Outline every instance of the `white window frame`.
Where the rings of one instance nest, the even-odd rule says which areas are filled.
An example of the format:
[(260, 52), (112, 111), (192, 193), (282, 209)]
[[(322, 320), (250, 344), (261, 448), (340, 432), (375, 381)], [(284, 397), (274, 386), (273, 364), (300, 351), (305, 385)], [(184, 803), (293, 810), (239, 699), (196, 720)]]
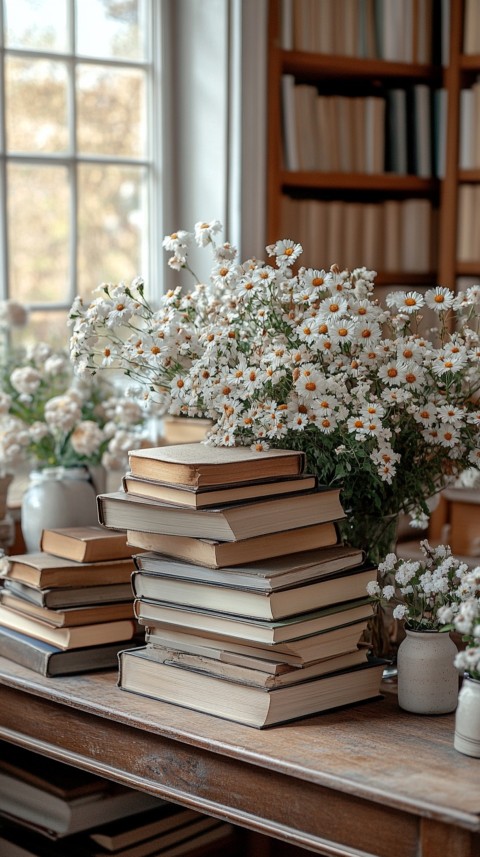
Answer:
[[(157, 282), (159, 273), (158, 234), (163, 225), (160, 210), (161, 158), (162, 154), (161, 137), (161, 43), (163, 3), (156, 0), (146, 0), (146, 59), (141, 61), (120, 60), (87, 56), (77, 53), (7, 48), (4, 43), (3, 1), (0, 4), (0, 176), (0, 299), (15, 298), (10, 289), (9, 278), (7, 202), (7, 164), (12, 163), (65, 166), (69, 174), (70, 202), (69, 281), (66, 285), (65, 300), (54, 302), (32, 302), (28, 305), (32, 311), (68, 311), (77, 292), (77, 251), (78, 247), (77, 212), (78, 206), (77, 167), (82, 164), (111, 164), (115, 166), (133, 166), (147, 169), (147, 190), (148, 230), (144, 236), (141, 255), (146, 261), (148, 271), (137, 272), (152, 282)], [(80, 155), (76, 148), (76, 128), (75, 69), (78, 64), (118, 68), (142, 69), (146, 74), (146, 119), (148, 129), (146, 158)], [(69, 154), (6, 153), (5, 56), (38, 59), (66, 63), (68, 78), (68, 120)], [(70, 44), (75, 47), (75, 0), (68, 0), (68, 21)]]

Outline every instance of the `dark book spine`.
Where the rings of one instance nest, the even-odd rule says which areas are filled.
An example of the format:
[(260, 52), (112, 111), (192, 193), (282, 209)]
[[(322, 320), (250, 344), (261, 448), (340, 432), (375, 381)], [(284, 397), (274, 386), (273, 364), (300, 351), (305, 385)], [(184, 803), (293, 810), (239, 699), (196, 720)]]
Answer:
[(44, 676), (49, 676), (49, 662), (51, 654), (36, 647), (33, 639), (31, 644), (25, 640), (16, 639), (12, 636), (3, 633), (0, 628), (0, 655), (20, 665), (30, 669)]

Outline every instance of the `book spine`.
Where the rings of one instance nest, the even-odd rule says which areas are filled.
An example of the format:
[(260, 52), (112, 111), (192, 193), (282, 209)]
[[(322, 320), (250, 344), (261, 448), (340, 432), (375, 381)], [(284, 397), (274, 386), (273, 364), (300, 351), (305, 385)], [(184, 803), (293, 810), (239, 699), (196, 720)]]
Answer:
[(49, 676), (49, 667), (50, 653), (39, 649), (25, 641), (18, 640), (6, 634), (2, 634), (0, 629), (0, 655), (16, 663), (44, 676)]

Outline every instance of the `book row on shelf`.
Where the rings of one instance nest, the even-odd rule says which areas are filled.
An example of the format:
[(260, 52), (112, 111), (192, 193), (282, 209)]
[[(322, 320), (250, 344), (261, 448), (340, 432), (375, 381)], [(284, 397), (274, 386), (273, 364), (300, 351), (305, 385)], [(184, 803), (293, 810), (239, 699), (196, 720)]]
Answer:
[(432, 88), (426, 84), (420, 83), (409, 86), (378, 90), (376, 94), (351, 96), (336, 94), (319, 94), (316, 86), (296, 82), (293, 74), (283, 74), (282, 79), (282, 114), (284, 165), (287, 170), (376, 174), (388, 172), (398, 175), (415, 175), (425, 178), (444, 175), (444, 150), (446, 107), (445, 90)]
[(458, 221), (457, 244), (457, 258), (459, 262), (474, 262), (478, 260), (479, 245), (480, 237), (480, 185), (466, 184), (459, 187), (458, 200)]
[(460, 90), (460, 116), (459, 139), (459, 168), (464, 170), (480, 168), (480, 80), (477, 80), (471, 87)]
[(427, 273), (435, 270), (437, 250), (437, 211), (428, 200), (414, 199), (366, 203), (296, 199), (284, 195), (281, 201), (281, 237), (301, 242), (303, 248), (302, 265), (328, 269), (334, 262), (342, 268), (352, 269), (361, 265), (380, 272), (398, 272)]
[(204, 814), (126, 787), (114, 784), (93, 774), (79, 770), (61, 762), (50, 759), (47, 766), (43, 757), (29, 750), (0, 742), (0, 853), (5, 857), (86, 857), (154, 857), (197, 857), (238, 852), (234, 827)]
[[(395, 0), (282, 0), (281, 8), (282, 20), (282, 45), (283, 49), (403, 62), (426, 64), (445, 60), (447, 54), (449, 18), (448, 0), (439, 4), (431, 0), (404, 0), (400, 3)], [(435, 52), (440, 31), (445, 47), (440, 58)]]
[[(338, 524), (344, 518), (339, 489), (320, 489), (314, 476), (304, 472), (305, 454), (288, 450), (255, 451), (245, 448), (213, 448), (197, 442), (130, 452), (130, 471), (123, 479), (123, 490), (97, 496), (100, 527), (44, 531), (41, 553), (11, 556), (0, 597), (0, 654), (44, 674), (66, 674), (109, 666), (119, 654), (119, 688), (259, 728), (378, 696), (383, 664), (368, 658), (368, 645), (360, 643), (374, 612), (365, 587), (376, 571), (364, 564), (362, 552), (341, 543)], [(121, 587), (113, 600), (112, 587)], [(130, 579), (128, 599), (124, 584)], [(115, 546), (117, 560), (110, 558)], [(108, 663), (101, 657), (108, 650)]]
[(467, 55), (480, 55), (480, 4), (479, 0), (465, 0), (464, 5), (463, 51)]

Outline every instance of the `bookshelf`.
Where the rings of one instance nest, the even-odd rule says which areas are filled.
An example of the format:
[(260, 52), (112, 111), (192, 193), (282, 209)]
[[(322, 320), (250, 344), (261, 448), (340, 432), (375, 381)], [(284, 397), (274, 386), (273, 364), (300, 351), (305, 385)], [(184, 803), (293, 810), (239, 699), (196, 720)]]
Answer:
[[(467, 169), (459, 169), (460, 139), (460, 103), (462, 89), (475, 84), (480, 76), (480, 54), (462, 53), (464, 41), (464, 14), (480, 18), (480, 3), (476, 0), (422, 3), (417, 0), (401, 4), (407, 17), (410, 9), (416, 15), (420, 7), (430, 8), (433, 16), (423, 45), (429, 56), (429, 62), (413, 61), (420, 50), (418, 29), (412, 24), (413, 60), (408, 62), (367, 56), (342, 55), (337, 52), (330, 54), (298, 49), (298, 42), (307, 39), (305, 22), (301, 31), (302, 15), (313, 26), (326, 11), (328, 0), (316, 0), (316, 20), (312, 18), (312, 0), (270, 0), (269, 19), (268, 178), (267, 183), (267, 238), (269, 242), (286, 235), (283, 208), (290, 198), (301, 203), (358, 203), (362, 206), (396, 200), (401, 203), (423, 200), (432, 208), (429, 265), (407, 266), (404, 252), (399, 266), (377, 264), (374, 259), (359, 259), (356, 263), (374, 267), (378, 274), (376, 282), (381, 286), (400, 285), (420, 287), (440, 283), (454, 288), (458, 277), (480, 275), (480, 258), (459, 258), (457, 226), (461, 188), (466, 185), (477, 187), (480, 201), (480, 161)], [(432, 94), (431, 126), (433, 163), (430, 177), (415, 175), (409, 167), (406, 173), (398, 174), (389, 167), (371, 174), (366, 171), (288, 169), (281, 123), (289, 124), (281, 82), (286, 76), (292, 78), (294, 87), (310, 86), (316, 89), (320, 97), (348, 96), (353, 101), (375, 94), (387, 98), (386, 126), (388, 122), (388, 92), (402, 90), (411, 93), (417, 86), (426, 87)], [(384, 18), (395, 13), (389, 2), (371, 4), (367, 1), (355, 8), (383, 9)], [(443, 91), (442, 101), (449, 104), (440, 119), (435, 107), (439, 100), (433, 93)], [(342, 266), (348, 266), (342, 258), (320, 258), (313, 263), (328, 265), (335, 261)], [(290, 236), (302, 241), (302, 217), (297, 217), (299, 235)], [(343, 13), (349, 8), (349, 0), (342, 0)], [(415, 217), (415, 208), (409, 208), (407, 216)], [(444, 132), (440, 141), (437, 124)], [(383, 44), (383, 55), (389, 52)], [(471, 2), (473, 10), (465, 8)], [(412, 114), (407, 114), (408, 125)]]

